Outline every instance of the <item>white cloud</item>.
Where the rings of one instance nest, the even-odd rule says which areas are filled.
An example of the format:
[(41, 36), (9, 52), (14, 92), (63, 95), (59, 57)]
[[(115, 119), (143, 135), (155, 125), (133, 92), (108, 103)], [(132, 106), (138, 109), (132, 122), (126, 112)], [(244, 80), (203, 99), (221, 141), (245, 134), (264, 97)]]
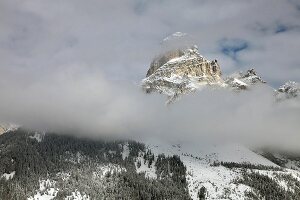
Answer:
[[(188, 134), (192, 137), (211, 135), (234, 137), (238, 134), (253, 139), (260, 137), (280, 138), (284, 134), (289, 137), (288, 143), (299, 140), (297, 133), (299, 117), (299, 107), (292, 107), (288, 104), (273, 105), (269, 92), (263, 90), (237, 95), (220, 91), (211, 92), (207, 91), (186, 97), (176, 105), (169, 107), (164, 107), (162, 95), (146, 96), (131, 82), (139, 82), (144, 76), (152, 59), (160, 49), (159, 44), (164, 37), (173, 32), (180, 31), (189, 33), (205, 57), (218, 60), (225, 74), (252, 66), (271, 84), (276, 85), (290, 79), (300, 82), (299, 59), (299, 9), (288, 1), (259, 0), (229, 1), (145, 1), (130, 0), (118, 1), (93, 1), (85, 2), (77, 0), (53, 1), (38, 1), (2, 0), (0, 4), (0, 88), (1, 94), (0, 119), (4, 121), (12, 121), (30, 126), (65, 128), (75, 127), (109, 134), (156, 133), (180, 135)], [(238, 63), (220, 52), (219, 41), (225, 38), (246, 40), (251, 46), (238, 53)], [(295, 27), (277, 34), (273, 33), (278, 24)], [(218, 102), (220, 98), (224, 99), (223, 103)]]
[[(300, 13), (295, 4), (288, 1), (260, 1), (256, 0), (250, 1), (203, 1), (139, 1), (135, 0), (115, 1), (92, 1), (88, 3), (76, 0), (72, 1), (67, 0), (58, 2), (50, 1), (45, 2), (35, 1), (3, 0), (1, 4), (1, 14), (0, 55), (5, 59), (1, 59), (1, 68), (26, 68), (25, 71), (38, 69), (48, 71), (60, 64), (84, 63), (90, 68), (98, 68), (113, 78), (138, 81), (143, 77), (151, 59), (159, 49), (159, 44), (166, 35), (178, 31), (186, 32), (190, 34), (200, 48), (200, 52), (211, 59), (218, 59), (225, 73), (229, 73), (233, 70), (246, 68), (250, 65), (255, 67), (262, 71), (269, 81), (276, 84), (284, 80), (278, 76), (279, 73), (284, 74), (287, 79), (299, 80), (299, 70), (295, 70), (299, 65), (299, 59), (295, 55), (299, 50), (299, 28), (290, 29), (277, 35), (273, 34), (275, 26), (279, 24), (289, 27), (300, 27), (299, 17)], [(242, 39), (249, 42), (254, 48), (244, 50), (246, 56), (241, 52), (240, 63), (231, 63), (221, 53), (218, 41), (225, 38), (232, 39)], [(281, 62), (271, 58), (281, 58)]]

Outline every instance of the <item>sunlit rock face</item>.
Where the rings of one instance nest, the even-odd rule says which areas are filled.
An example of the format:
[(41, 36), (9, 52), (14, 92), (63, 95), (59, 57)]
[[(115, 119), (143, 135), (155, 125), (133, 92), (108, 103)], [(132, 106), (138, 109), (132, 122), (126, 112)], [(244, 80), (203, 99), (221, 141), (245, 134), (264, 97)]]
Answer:
[[(197, 89), (199, 89), (205, 85), (216, 85), (221, 86), (225, 85), (221, 77), (221, 72), (220, 67), (217, 60), (210, 61), (204, 58), (198, 51), (198, 47), (195, 45), (190, 46), (186, 45), (186, 46), (183, 45), (179, 48), (174, 49), (163, 53), (155, 58), (150, 65), (148, 72), (147, 70), (146, 78), (142, 80), (142, 86), (144, 90), (148, 93), (153, 92), (158, 92), (164, 94), (168, 96), (170, 102), (174, 100), (181, 95), (191, 92)], [(174, 40), (175, 35), (173, 34), (172, 37), (168, 37), (167, 41)], [(177, 33), (178, 37), (183, 37), (183, 34), (178, 34)]]
[(177, 50), (172, 50), (165, 53), (155, 58), (152, 62), (148, 71), (147, 72), (146, 77), (147, 77), (154, 73), (157, 69), (165, 64), (170, 60), (176, 58), (178, 58), (184, 55), (184, 51), (183, 51), (179, 49), (175, 49)]
[[(262, 77), (254, 69), (250, 69), (245, 72), (236, 72), (226, 77), (222, 77), (222, 72), (219, 64), (217, 60), (209, 60), (200, 54), (196, 45), (192, 45), (191, 42), (185, 39), (188, 34), (177, 32), (164, 39), (162, 43), (163, 51), (153, 59), (146, 74), (146, 76), (142, 81), (142, 87), (147, 93), (156, 92), (166, 95), (168, 99), (167, 103), (173, 102), (184, 94), (187, 94), (206, 87), (215, 88), (224, 88), (233, 91), (241, 92), (260, 85), (266, 84)], [(300, 87), (298, 83), (292, 82), (288, 82), (276, 90), (270, 87), (275, 92), (277, 99), (286, 99), (300, 96)]]

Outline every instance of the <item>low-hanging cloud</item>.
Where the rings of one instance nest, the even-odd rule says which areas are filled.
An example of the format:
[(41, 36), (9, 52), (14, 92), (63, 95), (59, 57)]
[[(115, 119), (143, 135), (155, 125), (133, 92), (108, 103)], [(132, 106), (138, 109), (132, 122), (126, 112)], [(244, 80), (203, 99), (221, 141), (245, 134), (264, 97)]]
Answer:
[[(299, 5), (294, 1), (255, 0), (251, 1), (222, 0), (210, 1), (139, 1), (135, 0), (113, 1), (94, 1), (84, 2), (79, 0), (49, 1), (39, 1), (1, 0), (0, 7), (0, 121), (17, 123), (34, 129), (61, 130), (76, 130), (86, 135), (115, 135), (126, 136), (149, 135), (181, 139), (200, 140), (204, 138), (236, 139), (250, 142), (275, 143), (284, 142), (288, 145), (296, 144), (299, 139), (299, 102), (292, 100), (279, 103), (274, 102), (272, 89), (264, 87), (238, 94), (227, 90), (212, 90), (208, 89), (185, 96), (179, 101), (169, 106), (165, 106), (165, 96), (157, 94), (145, 95), (138, 85), (144, 76), (151, 60), (159, 50), (162, 39), (169, 34), (178, 31), (189, 33), (202, 54), (209, 59), (218, 59), (224, 74), (253, 66), (267, 82), (275, 86), (289, 79), (300, 82), (299, 59)], [(224, 52), (224, 43), (219, 41), (230, 41), (230, 45), (226, 43)]]
[(107, 80), (101, 73), (84, 73), (79, 65), (74, 71), (74, 67), (60, 70), (55, 74), (47, 76), (47, 79), (38, 80), (25, 84), (15, 81), (8, 81), (9, 87), (1, 87), (2, 94), (0, 108), (0, 120), (13, 121), (24, 126), (42, 130), (61, 131), (71, 130), (75, 133), (87, 136), (94, 136), (149, 137), (171, 138), (175, 140), (190, 140), (217, 139), (251, 143), (249, 144), (272, 145), (282, 143), (296, 148), (300, 137), (299, 133), (300, 107), (299, 99), (276, 102), (274, 96), (273, 90), (267, 86), (255, 87), (248, 91), (237, 93), (227, 89), (215, 89), (207, 88), (183, 97), (178, 101), (170, 105), (165, 104), (166, 97), (159, 94), (145, 94), (139, 86), (131, 83)]

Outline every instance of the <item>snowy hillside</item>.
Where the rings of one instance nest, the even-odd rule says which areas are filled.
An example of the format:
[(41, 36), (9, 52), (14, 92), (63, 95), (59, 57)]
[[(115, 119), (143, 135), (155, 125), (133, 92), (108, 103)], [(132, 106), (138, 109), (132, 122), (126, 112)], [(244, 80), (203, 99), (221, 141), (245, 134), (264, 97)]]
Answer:
[[(223, 144), (211, 144), (199, 141), (195, 142), (185, 142), (171, 143), (160, 140), (149, 140), (145, 139), (139, 142), (131, 141), (98, 141), (46, 133), (41, 135), (35, 132), (18, 130), (0, 135), (0, 183), (5, 188), (15, 188), (8, 193), (0, 192), (0, 198), (10, 199), (10, 195), (24, 197), (28, 199), (94, 199), (126, 197), (130, 199), (139, 199), (151, 196), (160, 196), (164, 199), (198, 199), (203, 196), (207, 199), (259, 199), (263, 196), (269, 199), (283, 195), (294, 199), (298, 198), (300, 174), (297, 159), (276, 155), (277, 159), (285, 160), (284, 165), (274, 163), (272, 158), (263, 157), (242, 145), (233, 143)], [(21, 194), (18, 187), (27, 192)], [(269, 184), (272, 188), (266, 188)]]
[(279, 167), (277, 165), (241, 145), (235, 144), (222, 145), (220, 146), (200, 144), (179, 144), (173, 145), (165, 143), (160, 143), (156, 144), (148, 144), (148, 148), (156, 155), (163, 153), (170, 156), (175, 155), (179, 155), (182, 161), (185, 165), (187, 169), (187, 177), (189, 192), (193, 199), (197, 199), (197, 194), (200, 188), (203, 186), (207, 189), (207, 199), (244, 199), (245, 191), (251, 191), (251, 187), (241, 184), (236, 184), (235, 181), (241, 177), (241, 169), (229, 169), (221, 165), (216, 165), (216, 163), (225, 162), (244, 163), (256, 165), (260, 165), (274, 167)]

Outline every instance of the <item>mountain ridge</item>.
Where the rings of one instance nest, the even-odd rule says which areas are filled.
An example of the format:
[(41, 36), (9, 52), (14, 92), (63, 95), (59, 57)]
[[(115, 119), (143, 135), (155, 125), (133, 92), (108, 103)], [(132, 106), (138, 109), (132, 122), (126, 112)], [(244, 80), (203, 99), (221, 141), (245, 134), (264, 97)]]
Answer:
[[(145, 77), (141, 82), (141, 86), (146, 93), (157, 92), (166, 95), (168, 99), (167, 103), (173, 102), (180, 98), (183, 95), (200, 90), (205, 87), (218, 88), (224, 88), (236, 91), (250, 90), (253, 86), (261, 84), (268, 84), (256, 71), (253, 67), (245, 72), (235, 72), (229, 76), (223, 77), (221, 68), (217, 60), (210, 61), (203, 57), (198, 51), (198, 47), (195, 45), (182, 45), (176, 48), (166, 51), (153, 59), (147, 72)], [(274, 92), (275, 99), (287, 99), (299, 97), (300, 91), (300, 87), (298, 83), (289, 81), (279, 88), (275, 89), (271, 87)], [(171, 42), (177, 38), (181, 38), (187, 36), (184, 33), (176, 32), (164, 40)]]

